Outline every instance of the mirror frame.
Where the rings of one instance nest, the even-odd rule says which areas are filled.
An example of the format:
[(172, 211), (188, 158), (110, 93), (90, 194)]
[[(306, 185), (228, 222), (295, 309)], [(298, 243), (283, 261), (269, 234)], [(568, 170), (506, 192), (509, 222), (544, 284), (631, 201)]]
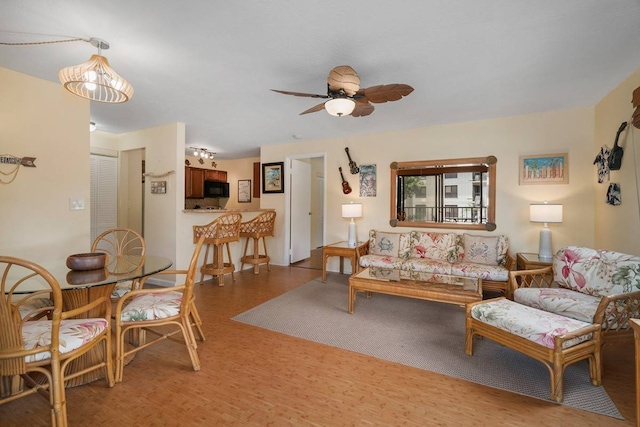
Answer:
[[(403, 227), (436, 228), (478, 230), (494, 231), (496, 229), (495, 218), (496, 172), (497, 157), (493, 156), (482, 157), (453, 159), (400, 162), (392, 162), (390, 165), (390, 192), (391, 196), (390, 205), (390, 219), (389, 224), (393, 227)], [(397, 204), (396, 195), (398, 170), (406, 170), (428, 168), (433, 168), (447, 166), (471, 166), (478, 165), (487, 166), (489, 183), (488, 190), (488, 201), (487, 222), (482, 224), (425, 222), (418, 222), (400, 221), (397, 217)]]

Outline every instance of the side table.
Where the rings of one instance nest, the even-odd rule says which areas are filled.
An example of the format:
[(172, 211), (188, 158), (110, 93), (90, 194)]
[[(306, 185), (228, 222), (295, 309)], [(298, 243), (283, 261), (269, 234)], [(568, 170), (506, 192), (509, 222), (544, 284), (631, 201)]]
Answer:
[(323, 246), (322, 251), (322, 279), (323, 283), (326, 282), (326, 276), (327, 270), (326, 270), (328, 258), (332, 256), (340, 256), (340, 272), (342, 275), (344, 271), (343, 264), (343, 258), (350, 258), (351, 261), (352, 274), (358, 272), (359, 266), (359, 260), (360, 256), (368, 252), (369, 240), (365, 242), (358, 242), (355, 247), (349, 247), (348, 242), (344, 241), (339, 242)]
[(518, 252), (517, 257), (516, 266), (517, 270), (526, 270), (537, 269), (552, 266), (552, 261), (541, 261), (539, 258), (537, 253), (526, 253)]

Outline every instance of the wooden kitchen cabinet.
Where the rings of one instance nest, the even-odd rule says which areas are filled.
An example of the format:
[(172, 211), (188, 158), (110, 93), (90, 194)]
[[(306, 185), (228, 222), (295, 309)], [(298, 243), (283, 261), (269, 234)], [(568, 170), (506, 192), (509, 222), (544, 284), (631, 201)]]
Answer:
[(185, 167), (185, 198), (195, 198), (199, 199), (204, 198), (204, 190), (205, 170), (197, 168)]
[(226, 171), (214, 170), (205, 170), (205, 180), (210, 181), (223, 182), (227, 182), (227, 173)]

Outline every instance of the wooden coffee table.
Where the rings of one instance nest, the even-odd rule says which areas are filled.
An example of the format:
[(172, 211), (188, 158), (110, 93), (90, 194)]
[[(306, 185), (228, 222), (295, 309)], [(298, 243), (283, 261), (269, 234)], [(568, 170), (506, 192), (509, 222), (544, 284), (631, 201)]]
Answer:
[(357, 292), (366, 292), (368, 298), (372, 292), (454, 304), (464, 306), (468, 303), (482, 300), (482, 279), (427, 273), (405, 272), (398, 270), (392, 270), (369, 267), (349, 277), (349, 294), (348, 309), (349, 313), (353, 313)]

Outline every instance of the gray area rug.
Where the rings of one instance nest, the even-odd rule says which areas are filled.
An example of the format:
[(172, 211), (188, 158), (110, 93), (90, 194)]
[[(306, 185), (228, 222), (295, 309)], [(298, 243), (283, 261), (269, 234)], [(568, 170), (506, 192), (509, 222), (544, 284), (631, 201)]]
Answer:
[[(474, 356), (466, 356), (464, 352), (465, 329), (464, 308), (453, 305), (379, 294), (367, 299), (358, 292), (354, 314), (348, 314), (348, 276), (329, 273), (327, 284), (318, 278), (280, 296), (236, 316), (232, 320), (339, 348), (500, 389), (553, 402), (550, 396), (549, 373), (542, 363), (487, 339), (474, 341)], [(596, 387), (590, 383), (587, 361), (583, 361), (567, 367), (564, 378), (564, 405), (616, 418), (624, 419), (602, 386)]]

